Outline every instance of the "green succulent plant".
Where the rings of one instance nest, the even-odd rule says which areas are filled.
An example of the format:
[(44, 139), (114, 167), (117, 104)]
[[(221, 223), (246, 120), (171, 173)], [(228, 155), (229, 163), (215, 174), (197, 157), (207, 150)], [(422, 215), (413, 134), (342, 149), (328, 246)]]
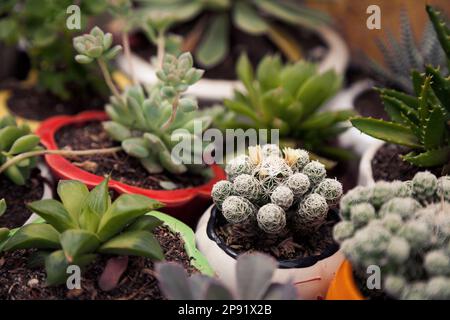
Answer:
[[(426, 167), (441, 166), (449, 162), (450, 156), (450, 78), (445, 78), (437, 67), (427, 66), (423, 74), (413, 70), (412, 76), (415, 96), (408, 95), (394, 90), (386, 89), (381, 89), (380, 93), (387, 112), (391, 118), (391, 122), (369, 118), (355, 118), (351, 120), (353, 126), (365, 133), (378, 139), (391, 143), (408, 147), (412, 149), (410, 153), (401, 157), (406, 161), (418, 167)], [(450, 32), (448, 28), (439, 18), (439, 14), (431, 7), (427, 7), (427, 10), (448, 60), (450, 62)]]
[(124, 194), (112, 201), (108, 191), (108, 179), (105, 179), (102, 183), (89, 192), (88, 188), (79, 181), (63, 180), (59, 182), (57, 189), (61, 202), (53, 199), (31, 202), (27, 207), (46, 221), (45, 223), (35, 223), (24, 226), (17, 230), (3, 245), (3, 251), (9, 251), (23, 249), (38, 249), (36, 256), (37, 261), (44, 262), (47, 275), (47, 284), (54, 285), (64, 283), (68, 276), (66, 272), (68, 265), (77, 265), (83, 267), (94, 261), (98, 254), (140, 256), (160, 261), (164, 258), (162, 249), (152, 233), (153, 229), (160, 225), (161, 221), (145, 214), (162, 206), (158, 201), (139, 195)]
[[(86, 66), (82, 66), (73, 61), (73, 50), (69, 40), (80, 30), (70, 30), (66, 26), (66, 21), (70, 15), (66, 12), (68, 7), (74, 4), (72, 0), (61, 0), (57, 1), (47, 0), (36, 1), (20, 0), (3, 0), (0, 9), (0, 42), (14, 45), (22, 41), (26, 44), (26, 49), (31, 61), (31, 68), (38, 71), (38, 81), (37, 86), (52, 93), (65, 100), (73, 98), (73, 89), (78, 88), (77, 92), (95, 92), (103, 94), (106, 90), (103, 83)], [(81, 12), (81, 29), (85, 28), (88, 19), (105, 11), (108, 0), (93, 1), (89, 0), (82, 0), (77, 2)]]
[(421, 37), (421, 39), (418, 44), (414, 38), (414, 33), (411, 26), (410, 16), (403, 10), (400, 16), (400, 22), (401, 32), (400, 39), (395, 38), (392, 32), (387, 32), (387, 41), (377, 40), (377, 44), (384, 60), (384, 66), (374, 61), (371, 64), (372, 70), (385, 82), (401, 90), (410, 94), (414, 94), (414, 87), (411, 81), (411, 76), (410, 71), (414, 69), (420, 72), (425, 72), (425, 66), (430, 64), (435, 66), (439, 66), (443, 74), (448, 74), (447, 63), (447, 58), (444, 51), (441, 46), (437, 35), (432, 23), (428, 23)]
[(307, 150), (326, 156), (341, 158), (349, 153), (341, 149), (329, 146), (326, 142), (347, 129), (346, 121), (355, 114), (352, 110), (326, 111), (320, 110), (331, 97), (342, 87), (342, 77), (331, 71), (320, 74), (315, 65), (303, 61), (292, 64), (283, 64), (279, 56), (267, 56), (260, 63), (255, 71), (246, 55), (242, 55), (237, 66), (237, 74), (246, 91), (236, 91), (233, 99), (224, 100), (224, 105), (231, 113), (216, 124), (221, 128), (233, 128), (278, 129), (282, 144), (294, 145), (298, 142)]
[(189, 277), (186, 271), (181, 265), (173, 263), (160, 263), (156, 265), (156, 270), (160, 288), (168, 299), (175, 300), (295, 300), (297, 297), (297, 292), (295, 286), (290, 283), (281, 284), (279, 283), (272, 283), (272, 278), (274, 273), (277, 268), (277, 262), (269, 256), (259, 253), (243, 254), (237, 258), (236, 267), (237, 276), (236, 287), (236, 292), (234, 292), (225, 284), (216, 279), (199, 274), (195, 274)]
[(286, 148), (282, 153), (277, 145), (269, 145), (249, 147), (249, 156), (243, 155), (237, 157), (227, 164), (226, 169), (228, 180), (220, 181), (214, 185), (211, 194), (214, 202), (229, 223), (236, 224), (254, 221), (260, 230), (268, 234), (278, 234), (287, 228), (304, 234), (314, 233), (326, 220), (328, 212), (339, 200), (343, 192), (342, 186), (337, 180), (326, 178), (326, 170), (324, 165), (317, 161), (310, 161), (309, 155), (305, 150)]
[(0, 217), (6, 212), (7, 206), (5, 199), (0, 199)]
[[(290, 60), (298, 60), (301, 56), (301, 51), (295, 39), (287, 35), (274, 25), (274, 21), (296, 26), (300, 25), (313, 26), (319, 25), (328, 21), (328, 17), (317, 11), (307, 8), (292, 0), (275, 1), (267, 0), (252, 0), (248, 1), (230, 0), (176, 0), (172, 1), (150, 0), (140, 0), (141, 6), (140, 12), (145, 16), (149, 16), (149, 21), (159, 21), (158, 29), (168, 29), (175, 24), (186, 22), (200, 16), (198, 25), (203, 31), (200, 35), (199, 42), (194, 54), (197, 62), (206, 67), (210, 68), (222, 62), (227, 56), (230, 49), (230, 34), (231, 24), (238, 29), (245, 33), (258, 36), (265, 35), (281, 49)], [(205, 22), (201, 17), (207, 13), (213, 15)], [(154, 43), (155, 39), (154, 32), (150, 32), (150, 38)], [(193, 30), (198, 32), (198, 27)]]
[[(10, 159), (26, 152), (40, 150), (39, 145), (40, 141), (39, 137), (31, 133), (30, 128), (26, 125), (18, 125), (14, 117), (10, 116), (7, 116), (0, 119), (0, 166), (7, 162)], [(29, 177), (32, 170), (36, 165), (37, 161), (36, 157), (25, 159), (15, 165), (10, 166), (4, 173), (4, 175), (17, 185), (24, 185)]]
[(372, 187), (358, 187), (348, 192), (341, 200), (341, 212), (342, 220), (334, 228), (334, 237), (339, 242), (344, 253), (351, 262), (354, 269), (359, 274), (364, 274), (370, 265), (378, 265), (382, 270), (382, 290), (390, 296), (399, 299), (450, 299), (450, 176), (445, 176), (438, 178), (427, 171), (417, 173), (411, 181), (402, 182), (398, 181), (391, 182), (379, 181)]

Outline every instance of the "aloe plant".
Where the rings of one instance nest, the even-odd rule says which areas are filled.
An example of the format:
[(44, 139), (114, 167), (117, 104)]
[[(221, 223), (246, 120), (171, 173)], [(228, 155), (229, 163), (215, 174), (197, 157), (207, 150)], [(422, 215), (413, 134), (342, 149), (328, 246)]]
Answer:
[(68, 265), (86, 266), (94, 261), (99, 254), (139, 256), (161, 261), (164, 257), (162, 249), (152, 233), (153, 229), (160, 225), (161, 221), (145, 214), (162, 206), (158, 201), (139, 195), (126, 194), (119, 196), (113, 203), (108, 191), (108, 179), (105, 179), (102, 183), (89, 192), (88, 188), (79, 181), (63, 180), (59, 182), (57, 191), (61, 201), (51, 199), (38, 201), (30, 203), (27, 207), (46, 221), (45, 223), (35, 223), (24, 226), (17, 230), (3, 245), (3, 251), (10, 251), (24, 249), (37, 249), (36, 260), (44, 262), (47, 275), (47, 284), (54, 285), (64, 283), (68, 276), (66, 272)]
[[(425, 73), (421, 74), (417, 70), (412, 73), (415, 96), (408, 95), (394, 90), (384, 89), (379, 91), (391, 121), (386, 121), (369, 118), (355, 118), (351, 120), (352, 124), (364, 133), (387, 142), (408, 147), (413, 150), (401, 158), (415, 166), (424, 167), (441, 166), (449, 162), (450, 156), (450, 78), (444, 78), (439, 69), (431, 66), (426, 66)], [(439, 18), (439, 13), (428, 5), (427, 11), (437, 33), (442, 47), (446, 54), (448, 62), (450, 60), (450, 30)]]
[(297, 296), (297, 292), (295, 286), (290, 283), (281, 284), (279, 283), (272, 283), (272, 277), (277, 267), (277, 262), (269, 256), (264, 255), (260, 253), (243, 254), (237, 258), (236, 267), (237, 280), (236, 285), (237, 289), (235, 293), (225, 284), (214, 278), (208, 277), (204, 275), (196, 274), (189, 277), (186, 271), (181, 265), (173, 263), (161, 263), (157, 264), (156, 269), (159, 281), (159, 286), (167, 298), (173, 300), (295, 300)]
[[(26, 152), (41, 150), (39, 146), (40, 141), (39, 137), (31, 133), (30, 128), (26, 125), (18, 125), (14, 117), (10, 116), (6, 116), (0, 119), (0, 167), (9, 160), (21, 154), (28, 153)], [(36, 156), (31, 158), (28, 158), (9, 167), (2, 173), (15, 184), (20, 185), (24, 185), (29, 177), (32, 170), (36, 165), (37, 160)]]
[[(140, 0), (143, 8), (141, 12), (164, 22), (167, 30), (170, 26), (191, 20), (205, 13), (213, 15), (205, 22), (200, 16), (198, 25), (192, 31), (198, 33), (200, 29), (205, 31), (191, 38), (198, 38), (198, 46), (196, 46), (195, 55), (196, 61), (205, 67), (210, 68), (222, 62), (228, 55), (230, 43), (230, 32), (231, 24), (242, 32), (259, 36), (264, 35), (270, 38), (290, 60), (298, 60), (301, 56), (301, 50), (295, 39), (284, 33), (275, 25), (273, 21), (296, 26), (300, 25), (313, 26), (319, 25), (328, 21), (325, 15), (301, 5), (297, 1), (289, 0), (278, 1), (266, 0), (252, 0), (248, 1), (232, 0), (175, 0), (171, 1), (157, 0)], [(150, 39), (154, 41), (154, 36), (150, 34)]]
[(292, 145), (298, 142), (307, 150), (327, 156), (338, 157), (345, 153), (342, 149), (331, 147), (326, 142), (347, 129), (346, 121), (355, 114), (352, 110), (329, 111), (320, 111), (325, 104), (342, 86), (342, 77), (338, 75), (332, 70), (319, 74), (315, 65), (303, 61), (292, 64), (283, 64), (279, 56), (266, 56), (260, 63), (255, 71), (245, 53), (240, 58), (237, 65), (237, 74), (246, 91), (235, 91), (234, 98), (225, 100), (224, 104), (232, 114), (226, 116), (224, 120), (216, 124), (221, 128), (232, 128), (279, 129), (281, 142), (288, 145)]

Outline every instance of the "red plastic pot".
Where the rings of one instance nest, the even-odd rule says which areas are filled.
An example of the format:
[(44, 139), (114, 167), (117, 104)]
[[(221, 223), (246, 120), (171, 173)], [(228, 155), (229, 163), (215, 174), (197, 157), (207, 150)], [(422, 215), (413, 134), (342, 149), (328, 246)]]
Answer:
[[(109, 183), (110, 188), (114, 190), (120, 194), (124, 193), (141, 194), (165, 203), (166, 207), (162, 210), (174, 216), (188, 224), (194, 226), (200, 216), (209, 205), (211, 189), (215, 183), (226, 178), (224, 170), (219, 165), (211, 165), (214, 176), (209, 182), (203, 185), (193, 188), (174, 190), (150, 190), (132, 186), (113, 180)], [(109, 119), (104, 112), (88, 111), (75, 116), (57, 116), (48, 119), (41, 124), (36, 133), (41, 137), (41, 142), (47, 149), (52, 150), (58, 149), (55, 139), (56, 132), (65, 126), (94, 121), (103, 121)], [(78, 180), (91, 187), (98, 185), (104, 178), (85, 171), (72, 164), (69, 160), (61, 156), (53, 155), (46, 155), (45, 160), (55, 176), (60, 179)]]

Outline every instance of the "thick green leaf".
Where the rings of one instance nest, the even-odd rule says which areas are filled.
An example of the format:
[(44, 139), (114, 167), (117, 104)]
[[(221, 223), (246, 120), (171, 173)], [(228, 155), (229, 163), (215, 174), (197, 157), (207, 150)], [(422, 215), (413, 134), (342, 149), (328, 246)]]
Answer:
[(411, 153), (401, 157), (406, 161), (418, 167), (429, 167), (440, 166), (445, 164), (449, 162), (450, 156), (450, 147), (444, 147), (444, 148), (432, 150), (429, 150), (425, 152), (417, 154), (418, 153)]
[(430, 19), (433, 24), (435, 30), (437, 34), (442, 47), (447, 56), (447, 59), (450, 60), (450, 32), (446, 25), (445, 21), (440, 17), (441, 13), (436, 11), (432, 6), (428, 5), (427, 5), (426, 9)]
[[(0, 228), (0, 243), (1, 243), (8, 238), (10, 230), (6, 228)], [(1, 245), (0, 247), (0, 252), (1, 250)]]
[(254, 110), (253, 110), (247, 105), (238, 101), (234, 100), (233, 100), (228, 99), (224, 100), (224, 105), (230, 110), (244, 116), (248, 117), (254, 121), (259, 123), (260, 119), (260, 118)]
[(77, 224), (71, 217), (63, 205), (63, 204), (58, 201), (51, 199), (42, 200), (33, 202), (28, 204), (28, 208), (37, 214), (50, 224), (57, 230), (60, 232), (70, 229), (77, 228)]
[(419, 102), (418, 98), (402, 92), (391, 89), (377, 89), (377, 91), (381, 94), (379, 95), (388, 96), (394, 98), (401, 101), (412, 108), (417, 110), (419, 106)]
[(80, 256), (85, 254), (94, 252), (99, 246), (100, 242), (97, 236), (93, 233), (85, 230), (77, 229), (69, 230), (63, 232), (60, 236), (60, 242), (65, 255), (67, 262), (71, 263)]
[(9, 151), (10, 154), (15, 155), (26, 152), (30, 151), (40, 144), (40, 139), (37, 135), (30, 134), (21, 137), (14, 142), (10, 150)]
[(79, 216), (78, 220), (79, 226), (81, 229), (89, 231), (94, 233), (97, 232), (101, 217), (96, 213), (92, 211), (92, 209), (86, 206), (82, 210)]
[(276, 88), (279, 84), (280, 77), (280, 73), (282, 66), (282, 62), (280, 56), (276, 55), (277, 56), (265, 56), (258, 65), (256, 73), (256, 77), (263, 92), (269, 90)]
[(40, 249), (55, 249), (60, 248), (59, 233), (51, 225), (47, 224), (29, 224), (18, 229), (10, 238), (5, 245), (4, 250), (13, 250), (33, 248)]
[(150, 198), (140, 195), (124, 194), (119, 197), (112, 205), (111, 207), (102, 218), (98, 230), (97, 234), (102, 242), (114, 236), (137, 218), (151, 211), (162, 207), (163, 204)]
[(300, 128), (304, 130), (315, 130), (329, 127), (333, 125), (338, 122), (349, 120), (351, 117), (355, 116), (355, 111), (351, 110), (341, 110), (339, 111), (327, 111), (313, 115), (300, 125)]
[(117, 122), (112, 121), (102, 122), (103, 127), (110, 137), (116, 141), (122, 142), (126, 139), (130, 138), (132, 134), (128, 128)]
[[(68, 267), (72, 264), (66, 260), (63, 250), (59, 250), (52, 253), (46, 257), (45, 262), (45, 267), (47, 275), (46, 284), (52, 286), (62, 284), (66, 281), (69, 275), (67, 272)], [(87, 254), (79, 257), (72, 265), (76, 265), (82, 268), (90, 263), (95, 260), (96, 256), (95, 254)]]
[(129, 138), (123, 141), (122, 143), (122, 147), (126, 153), (134, 157), (139, 158), (147, 158), (149, 155), (148, 145), (146, 140), (142, 138), (136, 137), (134, 138)]
[(447, 127), (445, 116), (443, 110), (439, 107), (434, 107), (429, 116), (425, 121), (423, 128), (423, 143), (426, 149), (432, 149), (437, 148), (443, 145), (445, 136), (445, 132)]
[(0, 151), (9, 151), (10, 148), (14, 142), (15, 141), (20, 137), (25, 134), (23, 130), (17, 127), (13, 126), (8, 126), (6, 127), (1, 129), (0, 132)]
[[(412, 129), (417, 128), (420, 124), (419, 114), (418, 111), (410, 107), (400, 100), (389, 96), (382, 96), (383, 100), (385, 104), (385, 108), (389, 115), (394, 118), (390, 118), (395, 121), (399, 120), (400, 124), (404, 124)], [(397, 119), (398, 116), (401, 119)]]
[(429, 107), (430, 89), (431, 77), (426, 77), (422, 86), (421, 93), (419, 97), (419, 105), (418, 109), (420, 117), (421, 123), (423, 125), (425, 124), (427, 119), (428, 119), (430, 110), (429, 111)]
[(298, 93), (299, 89), (303, 86), (307, 79), (311, 78), (317, 71), (316, 65), (302, 61), (299, 61), (293, 65), (290, 65), (283, 68), (280, 75), (280, 81), (284, 88), (288, 91), (294, 96)]
[(254, 72), (253, 67), (246, 53), (243, 54), (241, 54), (237, 63), (236, 69), (238, 77), (245, 87), (249, 93), (253, 92), (254, 90), (253, 86), (254, 76)]
[(207, 30), (205, 35), (202, 40), (195, 54), (197, 62), (202, 65), (206, 67), (210, 68), (222, 62), (227, 55), (229, 50), (229, 23), (228, 18), (226, 14), (220, 14), (214, 18)]
[(109, 195), (108, 190), (109, 176), (92, 190), (90, 192), (86, 199), (86, 206), (90, 208), (92, 212), (97, 214), (100, 217), (107, 211), (111, 203), (111, 199)]
[(164, 255), (162, 249), (154, 236), (149, 231), (133, 231), (125, 232), (105, 242), (97, 251), (104, 254), (127, 255), (140, 256), (156, 260), (164, 260)]
[(447, 109), (447, 112), (450, 112), (450, 78), (444, 78), (442, 74), (437, 70), (430, 66), (427, 66), (426, 69), (427, 75), (432, 76), (432, 80), (430, 84), (434, 92), (440, 101), (443, 106)]
[(83, 207), (84, 207), (86, 198), (89, 194), (89, 191), (85, 184), (75, 180), (60, 180), (57, 187), (57, 191), (58, 195), (62, 202), (65, 208), (72, 217), (73, 221), (77, 221)]
[(12, 166), (8, 167), (4, 173), (14, 184), (19, 185), (25, 185), (26, 183), (26, 178), (22, 173), (19, 167), (15, 165), (10, 165)]
[(5, 199), (0, 199), (0, 217), (5, 213), (7, 209), (7, 205)]
[(422, 147), (417, 137), (412, 133), (410, 129), (402, 125), (396, 123), (380, 120), (369, 118), (363, 118), (359, 117), (351, 119), (352, 125), (361, 131), (377, 139), (396, 144), (403, 145), (408, 147), (421, 149)]
[(249, 4), (243, 1), (239, 1), (234, 5), (233, 16), (233, 20), (235, 25), (243, 31), (252, 34), (259, 35), (267, 32), (268, 26), (264, 18)]
[(162, 221), (157, 218), (153, 216), (147, 215), (140, 217), (132, 224), (128, 227), (126, 229), (127, 233), (129, 231), (137, 231), (142, 230), (146, 231), (153, 232), (154, 229), (162, 225), (164, 221)]

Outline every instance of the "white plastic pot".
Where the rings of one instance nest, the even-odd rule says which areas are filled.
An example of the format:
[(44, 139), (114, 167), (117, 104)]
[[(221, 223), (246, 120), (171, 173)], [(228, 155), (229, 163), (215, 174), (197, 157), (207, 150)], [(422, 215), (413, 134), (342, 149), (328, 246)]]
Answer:
[(376, 140), (365, 152), (362, 157), (360, 162), (359, 169), (358, 184), (362, 186), (371, 186), (375, 184), (375, 181), (373, 177), (372, 164), (372, 160), (378, 150), (385, 142), (380, 140)]
[[(343, 254), (336, 248), (330, 248), (328, 254), (324, 253), (322, 259), (315, 259), (314, 257), (302, 259), (305, 267), (293, 267), (287, 268), (286, 264), (276, 270), (272, 280), (273, 282), (284, 283), (291, 281), (295, 284), (298, 290), (298, 298), (303, 299), (314, 300), (324, 298), (328, 289), (330, 283), (344, 258)], [(221, 242), (215, 234), (210, 231), (213, 229), (214, 222), (211, 215), (214, 206), (211, 206), (202, 216), (197, 226), (196, 233), (196, 238), (197, 246), (200, 251), (205, 256), (218, 277), (224, 282), (230, 285), (233, 290), (236, 290), (236, 260), (230, 253), (231, 249), (228, 248), (224, 249), (225, 244)], [(307, 260), (312, 258), (314, 262)]]
[[(349, 51), (343, 39), (332, 29), (326, 26), (321, 26), (313, 30), (322, 39), (329, 50), (324, 58), (319, 64), (319, 70), (323, 72), (333, 68), (338, 74), (343, 74), (348, 66), (349, 58)], [(216, 80), (204, 78), (189, 88), (188, 93), (201, 99), (214, 100), (220, 100), (234, 97), (234, 90), (241, 87), (240, 82), (235, 80)], [(155, 70), (151, 64), (136, 55), (132, 54), (131, 62), (138, 81), (147, 84), (153, 84), (156, 80)], [(119, 68), (125, 73), (129, 75), (130, 71), (129, 63), (122, 54), (118, 59)]]

